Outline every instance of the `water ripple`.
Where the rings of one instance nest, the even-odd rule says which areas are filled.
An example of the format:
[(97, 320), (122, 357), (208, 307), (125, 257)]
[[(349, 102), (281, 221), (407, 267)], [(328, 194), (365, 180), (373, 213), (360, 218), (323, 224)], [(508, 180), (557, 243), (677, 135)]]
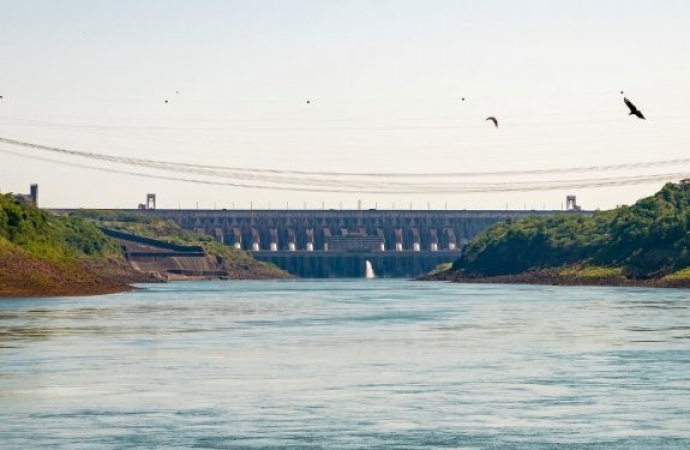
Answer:
[(195, 282), (145, 286), (133, 292), (93, 298), (17, 299), (0, 302), (0, 448), (53, 448), (385, 449), (543, 449), (598, 448), (605, 449), (690, 448), (690, 376), (690, 297), (682, 290), (614, 288), (564, 288), (549, 286), (462, 285), (385, 280), (294, 280), (269, 282)]

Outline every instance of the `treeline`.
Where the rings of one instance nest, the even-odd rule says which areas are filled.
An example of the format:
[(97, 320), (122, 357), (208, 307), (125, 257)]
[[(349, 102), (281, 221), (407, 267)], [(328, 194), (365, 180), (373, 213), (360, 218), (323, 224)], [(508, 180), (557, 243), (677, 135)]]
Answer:
[(576, 215), (565, 212), (549, 217), (532, 217), (519, 220), (512, 220), (492, 226), (470, 241), (464, 249), (462, 257), (453, 264), (452, 271), (458, 271), (469, 277), (484, 277), (521, 274), (527, 271), (561, 267), (575, 264), (621, 268), (625, 277), (642, 280), (664, 276), (690, 266), (690, 185), (669, 183), (655, 195), (643, 199), (631, 206), (624, 206), (608, 211), (596, 211), (590, 216)]
[(33, 206), (17, 200), (10, 194), (0, 194), (0, 238), (20, 247), (32, 254), (51, 260), (60, 260), (86, 256), (105, 256), (118, 253), (117, 245), (101, 233), (94, 224), (78, 218), (57, 216), (44, 212)]

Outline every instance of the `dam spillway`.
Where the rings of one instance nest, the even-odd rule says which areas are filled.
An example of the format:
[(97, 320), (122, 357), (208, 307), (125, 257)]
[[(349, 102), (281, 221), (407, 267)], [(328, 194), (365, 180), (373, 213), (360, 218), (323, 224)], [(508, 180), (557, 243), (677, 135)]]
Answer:
[(183, 228), (197, 233), (210, 235), (220, 242), (248, 252), (258, 260), (270, 262), (296, 276), (312, 278), (337, 277), (363, 277), (364, 262), (369, 259), (377, 277), (414, 277), (432, 270), (439, 264), (453, 262), (459, 257), (466, 242), (491, 225), (509, 219), (560, 214), (590, 215), (588, 211), (483, 210), (192, 210), (149, 209), (145, 210), (126, 210), (172, 220)]
[[(298, 277), (313, 278), (340, 277), (364, 277), (364, 263), (369, 259), (377, 277), (415, 277), (434, 269), (438, 264), (454, 262), (461, 254), (462, 249), (469, 240), (488, 227), (498, 222), (534, 216), (549, 216), (557, 214), (589, 215), (593, 212), (576, 210), (359, 210), (267, 210), (128, 209), (119, 211), (158, 217), (174, 221), (182, 228), (200, 234), (210, 235), (218, 242), (246, 251), (257, 259), (272, 263)], [(75, 209), (52, 209), (57, 213), (70, 213)]]

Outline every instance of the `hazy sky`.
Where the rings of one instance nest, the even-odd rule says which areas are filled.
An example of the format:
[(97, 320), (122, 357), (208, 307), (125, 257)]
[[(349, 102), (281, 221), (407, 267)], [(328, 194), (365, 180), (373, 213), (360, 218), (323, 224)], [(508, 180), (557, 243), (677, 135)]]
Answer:
[[(28, 192), (30, 183), (39, 183), (42, 207), (137, 207), (149, 192), (157, 194), (159, 208), (249, 208), (339, 208), (371, 208), (430, 208), (561, 209), (567, 194), (574, 194), (585, 209), (607, 208), (630, 203), (661, 188), (663, 180), (638, 185), (547, 189), (568, 180), (622, 179), (633, 176), (690, 174), (690, 161), (649, 167), (560, 173), (479, 176), (475, 174), (663, 162), (690, 157), (690, 9), (690, 1), (583, 0), (573, 1), (455, 0), (327, 1), (137, 0), (0, 0), (0, 138), (90, 153), (89, 158), (0, 143), (0, 191)], [(543, 187), (527, 192), (465, 192), (473, 185), (513, 187), (531, 181)], [(467, 173), (453, 177), (418, 179), (391, 176), (412, 173)], [(629, 116), (620, 90), (641, 109), (648, 121)], [(382, 176), (354, 179), (326, 176), (320, 172), (377, 173)], [(288, 177), (280, 189), (233, 187), (227, 183), (274, 187), (274, 176)], [(204, 165), (214, 170), (169, 165), (174, 171), (159, 170), (164, 162)], [(414, 194), (389, 192), (410, 183), (422, 183)], [(215, 185), (170, 180), (165, 177), (212, 181)], [(93, 154), (115, 156), (116, 162), (95, 159)], [(484, 119), (491, 114), (499, 119), (498, 129)], [(154, 160), (157, 167), (141, 167), (141, 159)], [(229, 176), (219, 166), (243, 169)], [(136, 158), (135, 165), (122, 163), (123, 158)], [(298, 176), (284, 171), (314, 172)], [(272, 175), (254, 169), (276, 169)]]

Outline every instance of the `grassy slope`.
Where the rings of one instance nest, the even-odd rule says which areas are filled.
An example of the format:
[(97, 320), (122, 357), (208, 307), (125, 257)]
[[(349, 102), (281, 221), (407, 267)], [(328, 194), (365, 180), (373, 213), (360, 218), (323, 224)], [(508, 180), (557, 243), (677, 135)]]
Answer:
[(286, 278), (290, 275), (271, 264), (258, 261), (245, 252), (216, 242), (212, 236), (196, 234), (181, 228), (175, 222), (141, 214), (112, 211), (105, 211), (83, 210), (72, 215), (91, 221), (99, 226), (136, 235), (165, 241), (181, 245), (201, 245), (209, 255), (216, 256), (222, 258), (224, 268), (228, 271), (231, 278)]

